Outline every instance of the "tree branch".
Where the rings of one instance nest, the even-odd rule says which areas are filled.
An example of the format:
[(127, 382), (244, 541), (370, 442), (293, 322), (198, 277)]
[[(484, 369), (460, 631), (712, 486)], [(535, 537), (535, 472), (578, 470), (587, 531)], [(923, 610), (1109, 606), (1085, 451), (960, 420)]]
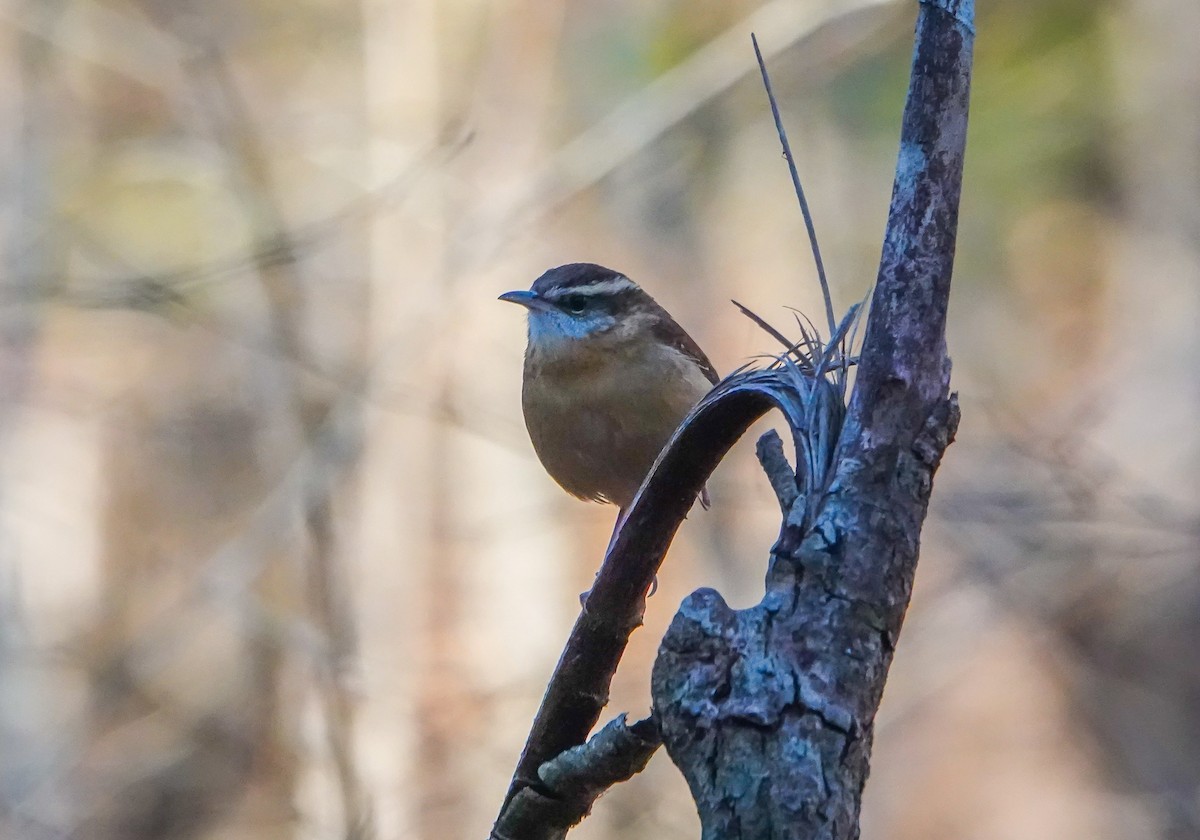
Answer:
[(776, 431), (772, 429), (762, 435), (756, 443), (756, 454), (780, 505), (782, 513), (786, 516), (800, 496), (796, 473), (788, 462), (784, 452), (782, 440)]
[(867, 775), (874, 719), (909, 599), (934, 472), (958, 424), (957, 402), (948, 394), (949, 368), (944, 336), (964, 150), (971, 60), (973, 7), (970, 1), (922, 2), (887, 233), (855, 388), (838, 449), (834, 478), (825, 497), (804, 512), (802, 498), (791, 506), (773, 552), (764, 600), (753, 608), (734, 612), (714, 590), (701, 590), (686, 598), (665, 637), (653, 672), (652, 693), (668, 753), (687, 778), (701, 817), (704, 838), (837, 839), (857, 837), (861, 793)]
[(630, 778), (644, 768), (662, 742), (656, 722), (650, 717), (628, 726), (624, 713), (604, 727), (584, 745), (571, 748), (539, 768), (540, 788), (523, 787), (502, 814), (491, 835), (499, 840), (511, 838), (525, 840), (558, 840), (587, 815), (597, 798), (612, 785)]
[[(859, 800), (867, 769), (874, 716), (907, 604), (933, 475), (958, 423), (957, 403), (947, 395), (949, 370), (944, 341), (945, 313), (953, 256), (971, 60), (972, 0), (926, 0), (922, 6), (887, 235), (855, 390), (843, 428), (841, 399), (832, 404), (827, 395), (838, 392), (815, 365), (816, 378), (786, 360), (766, 370), (740, 372), (724, 380), (689, 414), (660, 456), (615, 537), (547, 688), (493, 831), (496, 840), (556, 837), (544, 822), (527, 822), (516, 813), (532, 797), (556, 798), (545, 777), (555, 757), (583, 743), (607, 701), (610, 681), (633, 630), (641, 624), (646, 594), (675, 533), (715, 465), (747, 428), (772, 407), (783, 412), (798, 452), (797, 484), (805, 491), (792, 496), (777, 474), (782, 454), (769, 444), (763, 458), (787, 512), (768, 573), (766, 597), (754, 608), (734, 613), (713, 590), (701, 590), (686, 599), (664, 639), (651, 684), (664, 742), (696, 797), (706, 838), (845, 838), (857, 836)], [(836, 460), (828, 439), (842, 429)]]
[(716, 464), (751, 424), (773, 407), (781, 410), (793, 431), (805, 429), (812, 382), (795, 368), (774, 367), (766, 370), (745, 371), (726, 378), (692, 410), (665, 448), (631, 506), (597, 576), (550, 681), (508, 791), (493, 836), (502, 837), (497, 832), (504, 813), (522, 789), (540, 786), (539, 767), (564, 751), (583, 743), (607, 702), (610, 682), (633, 630), (641, 624), (646, 595), (672, 539)]

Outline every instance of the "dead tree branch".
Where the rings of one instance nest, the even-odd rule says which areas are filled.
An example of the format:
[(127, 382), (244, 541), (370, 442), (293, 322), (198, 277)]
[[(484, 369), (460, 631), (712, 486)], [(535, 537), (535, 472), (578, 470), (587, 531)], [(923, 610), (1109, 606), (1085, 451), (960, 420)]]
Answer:
[(898, 165), (883, 253), (856, 382), (837, 455), (835, 477), (810, 526), (804, 517), (788, 514), (773, 552), (764, 600), (753, 608), (734, 612), (715, 591), (701, 590), (685, 600), (665, 637), (654, 670), (651, 690), (668, 752), (687, 778), (701, 817), (704, 838), (857, 838), (861, 794), (867, 775), (874, 720), (909, 599), (932, 478), (958, 423), (957, 402), (948, 394), (949, 370), (944, 334), (954, 250), (965, 138), (973, 35), (972, 3), (928, 0), (921, 7)]
[(806, 408), (812, 381), (793, 368), (747, 371), (725, 379), (695, 408), (674, 435), (629, 510), (625, 522), (606, 557), (550, 681), (507, 794), (493, 837), (516, 840), (530, 835), (501, 833), (505, 811), (524, 788), (544, 789), (538, 768), (564, 751), (583, 743), (606, 705), (611, 680), (633, 630), (641, 624), (646, 595), (670, 542), (712, 470), (732, 445), (752, 423), (773, 407), (781, 410), (793, 430), (806, 428)]
[(958, 424), (957, 402), (948, 394), (949, 368), (944, 336), (962, 170), (973, 37), (972, 0), (923, 0), (918, 21), (914, 60), (884, 250), (853, 395), (842, 426), (842, 403), (831, 406), (827, 363), (841, 337), (836, 335), (814, 371), (785, 363), (728, 377), (693, 410), (661, 454), (613, 543), (547, 688), (492, 835), (495, 840), (561, 837), (570, 826), (514, 819), (513, 809), (532, 795), (554, 800), (570, 794), (546, 781), (557, 757), (583, 743), (607, 701), (609, 684), (632, 631), (641, 623), (645, 594), (679, 525), (713, 468), (752, 422), (774, 407), (782, 411), (799, 454), (796, 495), (779, 478), (780, 453), (768, 444), (763, 454), (786, 514), (770, 563), (765, 599), (754, 608), (733, 612), (713, 590), (700, 590), (684, 601), (663, 642), (652, 680), (656, 716), (668, 753), (687, 778), (700, 813), (704, 838), (856, 838), (860, 798), (867, 772), (874, 718), (910, 594), (933, 476)]
[(502, 814), (493, 832), (493, 836), (526, 840), (558, 840), (587, 815), (597, 798), (612, 785), (630, 778), (644, 768), (661, 743), (657, 724), (651, 717), (628, 726), (622, 714), (608, 724), (584, 744), (565, 751), (539, 768), (539, 787), (529, 786), (521, 788)]

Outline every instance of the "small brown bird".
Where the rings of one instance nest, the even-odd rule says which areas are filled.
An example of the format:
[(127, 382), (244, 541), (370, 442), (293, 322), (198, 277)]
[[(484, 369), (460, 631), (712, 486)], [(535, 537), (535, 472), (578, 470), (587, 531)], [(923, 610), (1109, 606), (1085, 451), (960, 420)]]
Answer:
[(548, 270), (526, 291), (506, 292), (499, 299), (523, 305), (528, 311), (528, 343), (525, 355), (522, 400), (525, 421), (535, 450), (545, 469), (565, 490), (579, 498), (617, 504), (623, 515), (667, 440), (691, 408), (710, 390), (720, 377), (701, 349), (655, 300), (624, 274), (595, 264), (573, 263)]

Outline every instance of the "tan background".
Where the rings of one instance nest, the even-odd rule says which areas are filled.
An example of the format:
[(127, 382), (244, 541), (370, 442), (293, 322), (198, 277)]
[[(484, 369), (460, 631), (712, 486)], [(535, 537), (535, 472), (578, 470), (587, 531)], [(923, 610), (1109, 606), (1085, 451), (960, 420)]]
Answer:
[[(866, 295), (880, 250), (915, 15), (914, 2), (614, 2), (2, 0), (0, 21), (0, 838), (479, 838), (486, 835), (542, 689), (611, 529), (613, 510), (568, 499), (536, 465), (518, 413), (523, 319), (495, 297), (563, 261), (596, 260), (630, 273), (674, 313), (724, 372), (773, 347), (727, 300), (734, 297), (785, 328), (790, 307), (821, 314), (803, 227), (751, 59), (750, 30), (764, 43), (841, 309)], [(1200, 7), (1192, 0), (999, 0), (981, 4), (975, 87), (949, 341), (965, 420), (937, 481), (917, 590), (879, 720), (863, 837), (921, 840), (1129, 840), (1200, 837), (1199, 331), (1200, 245)], [(739, 607), (755, 602), (778, 517), (747, 437), (712, 481), (713, 509), (686, 522), (617, 681), (612, 710), (644, 714), (653, 649), (681, 596), (712, 584)], [(698, 831), (685, 786), (662, 754), (645, 775), (605, 796), (579, 838), (690, 838)]]

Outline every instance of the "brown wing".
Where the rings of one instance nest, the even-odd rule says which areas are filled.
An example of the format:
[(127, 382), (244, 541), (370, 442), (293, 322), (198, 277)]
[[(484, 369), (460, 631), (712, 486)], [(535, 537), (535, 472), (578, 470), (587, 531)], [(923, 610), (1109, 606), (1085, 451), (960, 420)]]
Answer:
[(707, 379), (715, 385), (719, 382), (720, 376), (706, 355), (692, 338), (669, 315), (662, 307), (655, 303), (661, 317), (656, 320), (652, 328), (653, 333), (658, 340), (672, 347), (696, 363), (701, 369)]

